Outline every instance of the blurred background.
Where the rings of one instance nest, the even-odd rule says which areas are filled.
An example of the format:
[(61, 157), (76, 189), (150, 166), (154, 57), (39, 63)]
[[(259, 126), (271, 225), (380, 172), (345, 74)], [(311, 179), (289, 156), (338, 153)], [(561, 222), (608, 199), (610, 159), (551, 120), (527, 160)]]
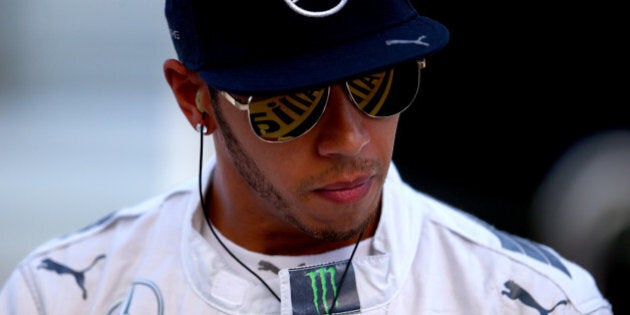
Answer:
[[(163, 1), (149, 0), (3, 0), (0, 4), (0, 175), (0, 282), (4, 283), (9, 273), (23, 256), (45, 240), (86, 226), (120, 207), (132, 205), (195, 175), (198, 165), (198, 137), (181, 113), (163, 76), (162, 67), (164, 61), (175, 56), (163, 13)], [(212, 151), (211, 138), (206, 138), (209, 143), (205, 147)]]
[[(604, 4), (586, 7), (545, 2), (460, 2), (429, 0), (413, 0), (420, 12), (444, 23), (451, 31), (451, 42), (443, 51), (429, 58), (417, 104), (402, 115), (394, 159), (403, 174), (415, 187), (480, 217), (503, 230), (553, 246), (558, 252), (588, 268), (596, 277), (599, 286), (620, 314), (630, 312), (620, 286), (629, 282), (630, 256), (630, 108), (627, 91), (628, 55), (622, 31), (628, 29), (627, 20), (619, 16), (623, 10)], [(5, 0), (0, 3), (0, 278), (1, 284), (22, 257), (43, 241), (88, 225), (113, 210), (139, 202), (196, 174), (198, 142), (192, 129), (181, 114), (161, 73), (164, 60), (175, 56), (163, 15), (163, 0)], [(211, 145), (207, 145), (206, 158), (212, 152)]]

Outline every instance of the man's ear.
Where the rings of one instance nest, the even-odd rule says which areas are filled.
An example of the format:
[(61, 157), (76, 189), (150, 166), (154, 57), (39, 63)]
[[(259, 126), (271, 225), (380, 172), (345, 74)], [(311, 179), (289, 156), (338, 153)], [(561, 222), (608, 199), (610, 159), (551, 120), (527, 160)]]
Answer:
[(198, 124), (202, 123), (206, 126), (208, 134), (212, 133), (216, 127), (212, 113), (208, 88), (204, 80), (200, 77), (198, 73), (187, 69), (182, 63), (174, 59), (169, 59), (164, 62), (163, 68), (164, 74), (167, 82), (171, 88), (181, 110), (193, 128), (196, 128)]

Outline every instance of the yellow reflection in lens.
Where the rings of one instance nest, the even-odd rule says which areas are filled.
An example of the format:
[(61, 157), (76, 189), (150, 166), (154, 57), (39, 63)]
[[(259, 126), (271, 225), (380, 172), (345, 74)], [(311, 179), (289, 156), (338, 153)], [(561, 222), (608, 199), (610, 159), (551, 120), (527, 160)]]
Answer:
[(318, 89), (316, 90), (303, 91), (285, 95), (275, 96), (252, 102), (249, 107), (250, 121), (252, 127), (257, 135), (265, 140), (272, 141), (286, 141), (303, 134), (312, 128), (322, 114), (327, 101), (327, 89)]
[(350, 94), (353, 100), (362, 111), (371, 116), (383, 116), (379, 114), (386, 101), (391, 90), (394, 74), (394, 69), (389, 69), (391, 70), (376, 73), (352, 80), (347, 83)]

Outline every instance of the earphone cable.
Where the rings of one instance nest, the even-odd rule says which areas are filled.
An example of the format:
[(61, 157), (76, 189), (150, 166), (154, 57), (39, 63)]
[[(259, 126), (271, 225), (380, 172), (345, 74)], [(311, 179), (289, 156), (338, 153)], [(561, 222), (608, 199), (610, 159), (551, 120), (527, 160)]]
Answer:
[[(198, 182), (198, 186), (200, 201), (205, 220), (215, 238), (228, 254), (242, 266), (259, 280), (271, 293), (279, 302), (281, 301), (279, 297), (261, 277), (247, 266), (231, 252), (218, 236), (213, 227), (210, 221), (206, 212), (206, 208), (203, 196), (202, 181), (203, 154), (203, 140), (204, 134), (202, 126), (200, 133), (200, 146), (199, 163)], [(205, 113), (203, 113), (203, 119), (205, 122)]]
[(332, 304), (332, 306), (330, 309), (330, 314), (333, 314), (334, 309), (335, 309), (338, 298), (345, 280), (346, 275), (354, 256), (356, 251), (365, 231), (365, 227), (361, 232), (357, 241), (354, 247), (345, 269), (340, 280), (337, 292), (334, 297)]

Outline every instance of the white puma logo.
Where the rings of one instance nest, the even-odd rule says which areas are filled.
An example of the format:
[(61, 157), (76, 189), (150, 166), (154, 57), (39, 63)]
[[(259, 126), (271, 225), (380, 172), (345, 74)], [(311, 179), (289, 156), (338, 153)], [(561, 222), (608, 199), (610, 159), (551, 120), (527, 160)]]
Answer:
[(414, 40), (395, 39), (387, 40), (386, 39), (385, 44), (389, 46), (391, 45), (398, 44), (413, 44), (426, 46), (430, 46), (430, 44), (423, 41), (426, 37), (427, 36), (423, 35)]

